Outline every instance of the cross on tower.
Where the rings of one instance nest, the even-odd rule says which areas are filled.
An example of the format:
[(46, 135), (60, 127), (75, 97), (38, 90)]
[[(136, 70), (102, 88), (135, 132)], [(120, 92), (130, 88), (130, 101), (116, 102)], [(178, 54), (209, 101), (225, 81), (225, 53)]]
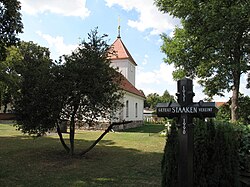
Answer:
[(157, 117), (166, 117), (171, 119), (177, 116), (178, 120), (177, 124), (179, 128), (179, 144), (178, 179), (178, 187), (193, 187), (193, 124), (192, 122), (194, 117), (203, 119), (209, 117), (215, 117), (215, 113), (218, 112), (214, 102), (207, 102), (199, 101), (198, 103), (194, 103), (193, 100), (194, 95), (193, 90), (193, 83), (191, 79), (185, 78), (177, 82), (177, 103), (158, 103), (156, 109), (157, 107)]

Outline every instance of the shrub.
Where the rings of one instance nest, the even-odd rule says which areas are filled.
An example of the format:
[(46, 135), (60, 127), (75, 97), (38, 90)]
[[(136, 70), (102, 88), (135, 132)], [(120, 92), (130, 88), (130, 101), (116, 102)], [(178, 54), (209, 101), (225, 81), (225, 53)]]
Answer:
[(177, 178), (178, 168), (177, 162), (178, 162), (177, 158), (178, 152), (177, 153), (178, 147), (178, 138), (177, 140), (178, 135), (177, 128), (175, 123), (172, 123), (171, 128), (170, 126), (170, 131), (167, 136), (166, 140), (168, 140), (166, 142), (163, 159), (162, 162), (162, 169), (161, 167), (162, 175), (162, 186), (170, 186), (168, 187), (175, 186), (177, 183)]
[(236, 131), (238, 135), (239, 147), (238, 151), (239, 157), (240, 170), (242, 171), (249, 172), (250, 170), (250, 125), (246, 126), (247, 125), (237, 125), (235, 128)]
[[(222, 122), (215, 122), (211, 120), (207, 122), (199, 120), (195, 120), (194, 135), (194, 186), (199, 187), (199, 186), (206, 187), (228, 186), (235, 187), (239, 186), (239, 175), (240, 169), (249, 170), (250, 131), (249, 126), (238, 125)], [(170, 134), (168, 134), (164, 155), (162, 162), (162, 186), (174, 187), (177, 183), (178, 164), (178, 140), (176, 126), (174, 123), (171, 127)]]

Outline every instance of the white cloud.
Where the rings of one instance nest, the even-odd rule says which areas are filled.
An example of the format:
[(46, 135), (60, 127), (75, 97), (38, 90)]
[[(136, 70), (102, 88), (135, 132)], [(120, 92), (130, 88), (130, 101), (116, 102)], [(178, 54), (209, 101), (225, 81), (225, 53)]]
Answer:
[(52, 37), (51, 35), (42, 33), (41, 31), (37, 31), (36, 33), (45, 40), (46, 40), (48, 44), (50, 49), (52, 52), (55, 51), (55, 54), (52, 53), (52, 57), (57, 58), (60, 56), (65, 54), (65, 55), (69, 54), (78, 47), (76, 46), (78, 45), (74, 45), (70, 44), (71, 45), (66, 45), (64, 42), (64, 38), (61, 36)]
[(52, 12), (50, 13), (60, 14), (66, 16), (71, 16), (80, 17), (83, 19), (89, 16), (90, 12), (86, 7), (86, 0), (38, 0), (20, 0), (22, 8), (22, 9), (25, 13), (35, 15), (39, 13)]
[(138, 88), (143, 90), (146, 95), (150, 94), (151, 93), (157, 93), (161, 95), (162, 95), (165, 90), (167, 90), (172, 94), (174, 95), (176, 91), (176, 83), (172, 78), (172, 73), (174, 69), (173, 65), (168, 65), (165, 63), (161, 63), (159, 67), (156, 69), (151, 70), (153, 71), (144, 71), (144, 69), (143, 68), (139, 68), (137, 69), (136, 80), (136, 84)]
[(148, 57), (150, 57), (146, 54), (145, 53), (144, 58), (142, 64), (143, 65), (147, 65), (148, 63)]
[(247, 89), (246, 87), (247, 83), (247, 79), (248, 75), (247, 74), (243, 74), (241, 77), (240, 88), (240, 92), (244, 94), (245, 95), (246, 95), (250, 96), (250, 89)]
[[(136, 79), (136, 84), (137, 88), (141, 89), (144, 91), (145, 95), (147, 95), (151, 93), (157, 93), (161, 96), (163, 94), (165, 90), (168, 90), (170, 94), (175, 96), (175, 95), (177, 91), (177, 83), (172, 77), (172, 73), (175, 69), (173, 65), (169, 65), (165, 63), (161, 63), (159, 67), (157, 67), (151, 71), (146, 71), (142, 68), (138, 68), (137, 70)], [(203, 100), (207, 98), (202, 91), (203, 89), (199, 83), (198, 85), (198, 80), (193, 80), (193, 90), (195, 94), (194, 98), (194, 102), (198, 102), (199, 100)], [(221, 97), (217, 96), (214, 97), (214, 101), (217, 101), (226, 102), (230, 96), (230, 93), (225, 93), (225, 97)]]
[(133, 9), (139, 13), (139, 20), (128, 20), (128, 24), (130, 27), (135, 28), (140, 31), (146, 31), (144, 30), (149, 29), (151, 30), (150, 34), (155, 35), (159, 34), (163, 32), (169, 31), (171, 32), (175, 27), (175, 26), (180, 24), (179, 20), (174, 18), (168, 14), (164, 14), (160, 12), (154, 4), (154, 0), (140, 0), (134, 1), (122, 0), (106, 0), (106, 5), (110, 7), (116, 4), (120, 6), (125, 10), (128, 11), (133, 10)]

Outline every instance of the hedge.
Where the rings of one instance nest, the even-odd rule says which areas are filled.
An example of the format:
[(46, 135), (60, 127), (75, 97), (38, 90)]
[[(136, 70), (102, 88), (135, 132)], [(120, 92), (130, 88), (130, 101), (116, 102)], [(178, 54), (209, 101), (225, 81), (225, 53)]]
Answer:
[[(194, 135), (194, 186), (197, 187), (236, 187), (240, 186), (239, 178), (240, 170), (248, 171), (249, 169), (250, 131), (249, 126), (239, 125), (234, 125), (229, 123), (215, 122), (211, 120), (207, 122), (199, 120), (195, 120)], [(178, 175), (177, 177), (178, 169), (178, 132), (175, 123), (172, 123), (170, 134), (168, 134), (162, 162), (162, 186), (172, 187), (176, 187), (178, 183)]]

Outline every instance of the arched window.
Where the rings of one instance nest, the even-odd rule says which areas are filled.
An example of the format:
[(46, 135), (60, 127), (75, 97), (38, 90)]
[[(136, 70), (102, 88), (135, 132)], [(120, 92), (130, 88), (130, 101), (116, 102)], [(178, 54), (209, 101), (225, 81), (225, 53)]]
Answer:
[(126, 103), (125, 108), (126, 106), (126, 117), (129, 117), (129, 101), (127, 99)]
[(138, 103), (135, 103), (135, 117), (138, 117)]

